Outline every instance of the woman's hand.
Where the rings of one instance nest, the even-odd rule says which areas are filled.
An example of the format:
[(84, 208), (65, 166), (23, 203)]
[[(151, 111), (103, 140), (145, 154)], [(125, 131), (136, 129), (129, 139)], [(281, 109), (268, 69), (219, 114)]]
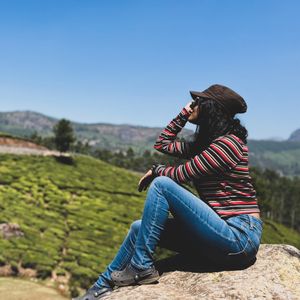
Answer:
[(154, 178), (155, 177), (151, 169), (140, 179), (138, 186), (138, 191), (140, 192), (147, 189), (147, 188), (150, 184)]
[(195, 101), (190, 101), (185, 107), (186, 110), (190, 113), (192, 113), (194, 111), (194, 107), (192, 108), (190, 107), (192, 103), (195, 103)]

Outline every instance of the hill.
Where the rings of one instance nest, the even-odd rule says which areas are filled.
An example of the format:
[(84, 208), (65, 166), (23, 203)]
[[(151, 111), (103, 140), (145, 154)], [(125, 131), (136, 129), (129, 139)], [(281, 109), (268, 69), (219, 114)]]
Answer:
[[(84, 142), (88, 141), (91, 146), (104, 149), (117, 150), (126, 150), (130, 147), (132, 147), (136, 153), (143, 153), (145, 149), (152, 149), (153, 142), (157, 137), (161, 131), (161, 128), (154, 128), (143, 126), (138, 126), (126, 124), (122, 124), (118, 125), (105, 123), (86, 124), (75, 122), (71, 122), (77, 137), (80, 141)], [(16, 111), (12, 112), (0, 112), (0, 130), (18, 136), (29, 136), (36, 132), (40, 135), (44, 137), (52, 135), (52, 129), (55, 123), (58, 122), (58, 119), (46, 116), (42, 114), (30, 111)], [(193, 133), (191, 130), (184, 129), (180, 135), (189, 135)]]
[(289, 141), (296, 141), (300, 142), (300, 129), (295, 130), (291, 135), (290, 134)]
[(249, 162), (251, 166), (259, 167), (262, 169), (271, 169), (277, 171), (281, 174), (287, 176), (300, 176), (300, 141), (282, 141), (254, 140), (249, 140), (248, 144), (250, 152), (249, 155)]
[(53, 275), (58, 276), (58, 282), (63, 281), (72, 275), (69, 284), (73, 290), (80, 286), (88, 286), (91, 282), (113, 257), (124, 237), (132, 221), (140, 217), (145, 196), (145, 192), (141, 193), (137, 192), (137, 174), (121, 169), (88, 157), (76, 157), (73, 162), (68, 160), (63, 163), (53, 157), (2, 155), (0, 167), (0, 223), (9, 223), (18, 224), (24, 235), (18, 238), (0, 239), (0, 265), (4, 266), (9, 264), (11, 272), (6, 275), (18, 274), (21, 268), (36, 270), (37, 277), (46, 278)]
[[(56, 157), (28, 156), (20, 156), (7, 154), (1, 156), (0, 171), (0, 224), (17, 224), (19, 235), (0, 239), (0, 274), (8, 276), (17, 276), (25, 273), (45, 280), (50, 277), (55, 278), (58, 287), (63, 285), (66, 293), (69, 285), (72, 296), (77, 295), (79, 287), (86, 288), (95, 280), (113, 258), (128, 231), (130, 224), (141, 217), (146, 191), (141, 193), (137, 192), (137, 184), (142, 174), (131, 172), (85, 156), (75, 156), (73, 161), (69, 158), (61, 161)], [(285, 243), (300, 247), (300, 234), (274, 222), (265, 220), (263, 243)], [(169, 253), (158, 249), (157, 256), (162, 258)]]
[(0, 131), (6, 132), (15, 135), (20, 136), (24, 136), (29, 135), (37, 131), (41, 134), (44, 135), (48, 134), (50, 130), (57, 121), (55, 118), (49, 117), (42, 114), (30, 111), (15, 111), (11, 112), (0, 112)]
[[(120, 125), (104, 123), (87, 124), (75, 122), (71, 122), (77, 137), (80, 141), (84, 143), (88, 141), (93, 148), (106, 149), (115, 152), (119, 150), (124, 151), (131, 147), (137, 155), (143, 155), (144, 151), (147, 150), (154, 153), (153, 145), (158, 136), (163, 128), (155, 128), (125, 124)], [(278, 171), (283, 175), (290, 176), (300, 175), (300, 142), (297, 137), (299, 132), (295, 131), (287, 141), (253, 140), (249, 140), (250, 160), (250, 164), (264, 169), (269, 168)], [(16, 136), (27, 137), (31, 136), (35, 132), (44, 137), (48, 137), (52, 135), (52, 129), (58, 119), (35, 112), (29, 111), (16, 111), (12, 112), (0, 112), (0, 130)], [(180, 138), (186, 138), (192, 135), (194, 131), (184, 128), (178, 136)]]

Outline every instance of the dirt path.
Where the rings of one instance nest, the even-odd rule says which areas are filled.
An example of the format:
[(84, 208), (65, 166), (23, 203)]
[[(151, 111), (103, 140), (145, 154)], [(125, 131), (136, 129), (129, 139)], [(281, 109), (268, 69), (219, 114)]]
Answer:
[(53, 156), (60, 156), (60, 152), (47, 149), (46, 147), (36, 144), (30, 141), (15, 138), (7, 137), (1, 137), (0, 135), (0, 154), (3, 153), (7, 153), (25, 155), (32, 155)]
[(17, 146), (19, 147), (8, 146), (4, 145), (0, 145), (0, 153), (7, 153), (23, 155), (33, 155), (52, 156), (60, 156), (60, 154), (58, 151), (54, 151), (45, 149), (38, 149), (23, 147)]

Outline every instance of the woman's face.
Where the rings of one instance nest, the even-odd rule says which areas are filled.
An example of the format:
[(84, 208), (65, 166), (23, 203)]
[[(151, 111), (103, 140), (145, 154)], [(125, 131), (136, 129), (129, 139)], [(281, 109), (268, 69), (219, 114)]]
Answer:
[(196, 124), (198, 124), (194, 122), (198, 119), (199, 112), (200, 114), (200, 109), (199, 105), (196, 105), (193, 110), (193, 111), (189, 117), (188, 120), (191, 123)]

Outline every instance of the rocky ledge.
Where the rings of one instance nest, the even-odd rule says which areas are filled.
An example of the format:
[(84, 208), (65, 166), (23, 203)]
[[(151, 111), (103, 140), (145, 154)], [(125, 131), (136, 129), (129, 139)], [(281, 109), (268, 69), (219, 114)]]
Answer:
[(257, 256), (256, 262), (247, 268), (230, 270), (226, 269), (218, 269), (207, 266), (197, 267), (197, 271), (193, 264), (179, 254), (167, 259), (160, 261), (157, 267), (161, 275), (159, 283), (155, 284), (135, 286), (121, 287), (115, 290), (110, 296), (104, 298), (109, 300), (120, 299), (125, 300), (130, 299), (135, 300), (166, 299), (170, 300), (183, 299), (187, 300), (198, 299), (280, 299), (288, 300), (300, 299), (300, 250), (290, 245), (281, 245), (261, 244)]

